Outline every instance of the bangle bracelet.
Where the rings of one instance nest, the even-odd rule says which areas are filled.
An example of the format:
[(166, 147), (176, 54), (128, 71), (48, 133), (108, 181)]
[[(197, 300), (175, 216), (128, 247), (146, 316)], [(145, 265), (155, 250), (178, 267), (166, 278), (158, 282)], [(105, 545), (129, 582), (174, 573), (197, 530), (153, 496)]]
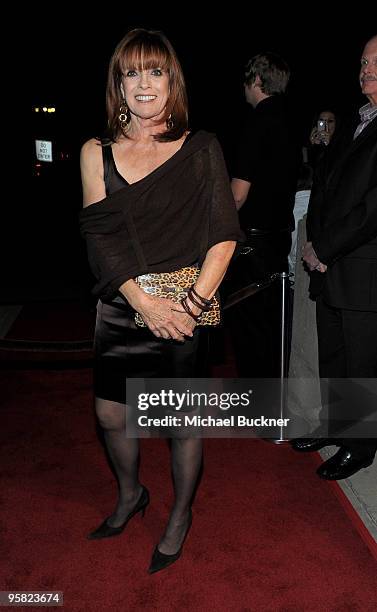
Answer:
[(209, 311), (210, 309), (210, 307), (202, 304), (196, 299), (193, 293), (190, 288), (187, 294), (187, 296), (193, 304), (199, 308), (203, 311)]
[(182, 301), (181, 299), (181, 303), (186, 313), (194, 319), (196, 323), (199, 320), (200, 316), (201, 315), (195, 315), (191, 310), (189, 306), (186, 301), (186, 299), (185, 297)]
[(200, 300), (205, 305), (210, 307), (212, 304), (212, 299), (209, 300), (209, 299), (203, 297), (197, 293), (194, 287), (194, 285), (193, 284), (190, 288), (190, 289), (196, 298)]

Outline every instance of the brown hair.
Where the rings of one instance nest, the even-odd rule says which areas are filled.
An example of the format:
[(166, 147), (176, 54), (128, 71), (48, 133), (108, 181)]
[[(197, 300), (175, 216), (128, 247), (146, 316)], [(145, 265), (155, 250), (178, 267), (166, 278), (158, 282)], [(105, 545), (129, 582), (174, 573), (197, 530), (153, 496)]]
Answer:
[(158, 67), (168, 71), (170, 92), (165, 111), (164, 120), (168, 121), (171, 114), (172, 125), (163, 132), (154, 136), (155, 140), (162, 142), (178, 140), (188, 128), (188, 107), (185, 83), (181, 65), (171, 44), (162, 32), (138, 28), (129, 31), (118, 44), (110, 61), (106, 93), (106, 103), (108, 119), (108, 135), (112, 141), (116, 141), (123, 133), (119, 121), (120, 108), (122, 104), (121, 85), (124, 67), (137, 70), (154, 68)]
[(254, 56), (248, 62), (245, 71), (245, 84), (248, 86), (254, 82), (258, 75), (261, 82), (261, 91), (268, 95), (275, 95), (285, 92), (290, 76), (290, 71), (288, 66), (284, 59), (276, 53), (268, 52)]

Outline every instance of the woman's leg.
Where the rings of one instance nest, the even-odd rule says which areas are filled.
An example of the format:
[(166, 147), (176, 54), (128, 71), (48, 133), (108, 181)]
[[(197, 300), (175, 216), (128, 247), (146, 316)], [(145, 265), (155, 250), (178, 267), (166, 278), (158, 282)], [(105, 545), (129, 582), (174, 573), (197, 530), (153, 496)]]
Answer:
[(190, 520), (190, 508), (198, 478), (202, 462), (202, 439), (190, 438), (181, 439), (174, 437), (171, 441), (171, 453), (172, 471), (175, 495), (175, 500), (165, 532), (158, 546), (159, 551), (167, 555), (175, 554), (182, 545)]
[(138, 476), (139, 443), (138, 439), (130, 438), (126, 438), (126, 405), (117, 402), (96, 398), (95, 405), (98, 420), (103, 430), (107, 450), (117, 477), (119, 489), (119, 497), (117, 505), (114, 512), (107, 521), (107, 524), (112, 527), (119, 527), (125, 520), (127, 516), (134, 508), (142, 492), (142, 487), (139, 481)]
[[(172, 427), (176, 435), (171, 438), (171, 465), (175, 496), (174, 504), (170, 513), (168, 524), (158, 546), (159, 551), (167, 555), (175, 554), (181, 546), (188, 528), (191, 514), (190, 508), (201, 468), (203, 443), (201, 438), (185, 437), (185, 432), (180, 432), (178, 427)], [(205, 366), (208, 356), (208, 333), (202, 328), (196, 330), (193, 338), (180, 345), (176, 343), (171, 345), (170, 365), (170, 377), (187, 379), (192, 376), (204, 376)]]

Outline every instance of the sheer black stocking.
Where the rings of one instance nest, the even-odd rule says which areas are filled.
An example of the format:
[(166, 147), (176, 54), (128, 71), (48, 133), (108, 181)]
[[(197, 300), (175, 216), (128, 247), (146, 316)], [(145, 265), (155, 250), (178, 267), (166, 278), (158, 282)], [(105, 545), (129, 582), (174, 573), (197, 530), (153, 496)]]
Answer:
[(139, 443), (138, 439), (130, 438), (126, 438), (126, 406), (117, 402), (96, 398), (95, 407), (99, 423), (103, 430), (107, 450), (110, 458), (118, 481), (119, 491), (119, 497), (117, 505), (114, 512), (109, 518), (107, 522), (112, 527), (119, 527), (124, 521), (129, 513), (135, 506), (142, 492), (142, 488), (138, 479), (138, 471)]
[(190, 508), (202, 462), (202, 439), (189, 438), (185, 439), (173, 438), (171, 442), (171, 458), (172, 470), (175, 494), (175, 500), (165, 532), (158, 546), (160, 552), (168, 555), (176, 553), (182, 544), (190, 522)]

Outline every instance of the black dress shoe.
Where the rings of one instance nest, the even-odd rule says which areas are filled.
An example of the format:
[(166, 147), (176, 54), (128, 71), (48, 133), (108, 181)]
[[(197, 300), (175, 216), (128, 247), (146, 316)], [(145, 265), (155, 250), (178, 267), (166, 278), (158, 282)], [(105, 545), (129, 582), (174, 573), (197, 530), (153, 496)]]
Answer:
[(142, 491), (138, 501), (135, 506), (133, 510), (128, 514), (124, 522), (118, 527), (113, 527), (108, 524), (108, 516), (103, 522), (97, 529), (92, 532), (88, 534), (87, 539), (91, 540), (104, 538), (116, 536), (121, 534), (125, 528), (130, 519), (134, 516), (139, 512), (142, 512), (142, 516), (144, 516), (146, 508), (150, 501), (149, 496), (149, 492), (146, 487), (142, 486)]
[(331, 480), (338, 480), (350, 477), (361, 469), (367, 467), (373, 463), (373, 458), (364, 456), (364, 457), (357, 456), (350, 451), (343, 447), (341, 447), (335, 455), (326, 461), (317, 469), (317, 473), (322, 479)]
[(192, 514), (190, 509), (189, 523), (181, 546), (177, 552), (173, 554), (169, 555), (162, 553), (158, 548), (158, 546), (155, 547), (152, 557), (148, 572), (150, 574), (157, 572), (166, 568), (172, 564), (179, 559), (181, 555), (183, 550), (183, 546), (192, 523)]
[(293, 449), (299, 452), (310, 452), (317, 451), (327, 446), (336, 445), (336, 441), (326, 438), (298, 438), (290, 442)]

